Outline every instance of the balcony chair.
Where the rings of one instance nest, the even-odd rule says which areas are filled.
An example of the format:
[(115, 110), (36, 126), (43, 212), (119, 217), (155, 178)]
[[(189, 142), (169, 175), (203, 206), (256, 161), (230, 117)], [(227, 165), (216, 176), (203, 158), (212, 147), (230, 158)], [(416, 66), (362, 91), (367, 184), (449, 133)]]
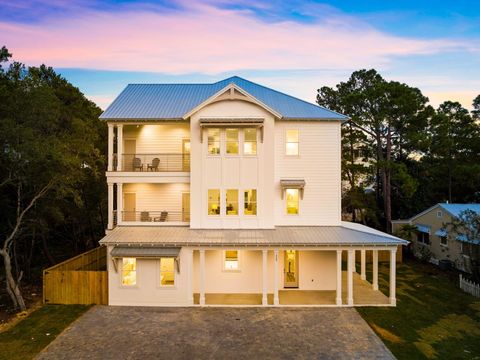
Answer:
[(168, 212), (167, 211), (163, 211), (161, 212), (159, 217), (155, 217), (154, 219), (154, 222), (165, 222), (167, 218), (168, 214)]
[(143, 222), (151, 222), (152, 220), (152, 216), (151, 218), (148, 211), (142, 211), (141, 213), (140, 220)]
[(136, 169), (140, 169), (138, 170), (143, 171), (143, 165), (140, 158), (135, 157), (134, 159), (133, 157), (133, 171), (136, 171)]
[(152, 161), (152, 163), (147, 165), (147, 171), (149, 170), (154, 171), (158, 171), (158, 169), (160, 162), (159, 158), (154, 158)]

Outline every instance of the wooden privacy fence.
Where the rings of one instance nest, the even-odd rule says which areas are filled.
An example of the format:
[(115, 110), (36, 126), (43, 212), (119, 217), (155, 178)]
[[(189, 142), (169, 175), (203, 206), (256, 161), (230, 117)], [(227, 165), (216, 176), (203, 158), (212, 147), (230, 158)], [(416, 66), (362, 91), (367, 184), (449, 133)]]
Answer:
[(51, 267), (43, 271), (43, 302), (47, 304), (108, 304), (108, 280), (106, 268), (106, 247), (101, 246), (96, 248)]
[(477, 284), (462, 277), (462, 274), (459, 275), (460, 281), (460, 288), (464, 291), (476, 297), (480, 297), (480, 284)]

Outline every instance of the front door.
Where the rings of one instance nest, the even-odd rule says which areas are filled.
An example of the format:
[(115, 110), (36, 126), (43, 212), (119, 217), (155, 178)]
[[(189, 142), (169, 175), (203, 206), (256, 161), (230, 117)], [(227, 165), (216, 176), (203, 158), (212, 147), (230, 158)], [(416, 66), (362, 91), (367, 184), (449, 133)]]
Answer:
[(284, 288), (298, 288), (298, 251), (292, 250), (284, 250), (285, 257), (284, 262)]
[(190, 220), (190, 193), (182, 193), (182, 221), (185, 222), (189, 222)]
[(136, 221), (136, 194), (134, 193), (124, 193), (124, 202), (123, 221)]
[(136, 156), (136, 140), (134, 139), (125, 139), (124, 142), (123, 166), (124, 171), (133, 171), (133, 160)]
[(186, 172), (190, 171), (190, 139), (183, 139), (182, 148), (182, 169), (185, 173)]

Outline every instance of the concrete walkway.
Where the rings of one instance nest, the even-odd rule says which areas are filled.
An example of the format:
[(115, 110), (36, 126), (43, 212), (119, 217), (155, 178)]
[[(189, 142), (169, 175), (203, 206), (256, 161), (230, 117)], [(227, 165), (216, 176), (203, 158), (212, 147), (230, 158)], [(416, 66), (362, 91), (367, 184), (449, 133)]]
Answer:
[(314, 358), (329, 359), (395, 359), (390, 352), (360, 316), (353, 308), (168, 308), (95, 306), (68, 328), (39, 355), (37, 359), (233, 359), (310, 359)]

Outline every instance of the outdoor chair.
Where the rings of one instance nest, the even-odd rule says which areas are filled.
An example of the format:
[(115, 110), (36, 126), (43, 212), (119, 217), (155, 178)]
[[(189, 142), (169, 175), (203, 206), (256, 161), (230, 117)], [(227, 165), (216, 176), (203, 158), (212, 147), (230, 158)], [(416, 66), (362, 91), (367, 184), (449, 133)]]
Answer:
[(165, 222), (167, 218), (168, 214), (168, 212), (167, 211), (163, 211), (161, 212), (159, 217), (155, 217), (154, 220), (156, 222)]
[(159, 158), (154, 158), (152, 161), (152, 163), (147, 165), (147, 171), (149, 170), (154, 171), (158, 171), (158, 169), (160, 162)]
[(143, 171), (143, 165), (140, 158), (135, 157), (134, 159), (133, 157), (133, 171), (136, 171), (136, 169), (140, 169), (138, 170)]
[(140, 220), (143, 222), (151, 222), (152, 220), (152, 216), (151, 218), (148, 211), (142, 211), (141, 214)]

